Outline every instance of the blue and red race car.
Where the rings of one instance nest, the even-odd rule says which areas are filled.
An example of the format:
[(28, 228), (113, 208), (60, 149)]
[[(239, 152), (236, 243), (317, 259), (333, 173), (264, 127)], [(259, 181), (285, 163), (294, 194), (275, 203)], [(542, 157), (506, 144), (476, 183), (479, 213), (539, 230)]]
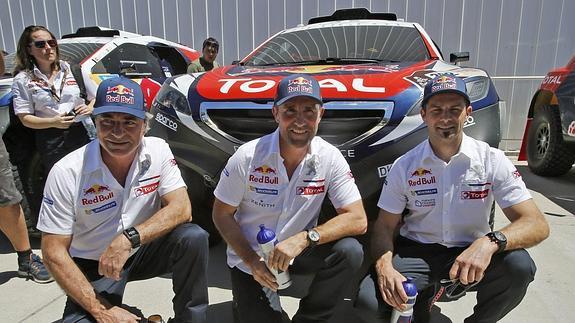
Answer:
[[(263, 43), (237, 64), (218, 68), (204, 74), (184, 75), (166, 80), (152, 105), (151, 111), (155, 116), (150, 134), (165, 138), (170, 145), (184, 175), (194, 207), (194, 217), (210, 229), (212, 191), (227, 160), (241, 144), (274, 131), (277, 125), (271, 113), (276, 84), (282, 78), (293, 73), (309, 73), (319, 80), (326, 110), (319, 127), (318, 135), (339, 148), (348, 161), (363, 197), (368, 214), (377, 214), (376, 201), (388, 170), (395, 159), (415, 146), (426, 138), (426, 130), (420, 115), (423, 88), (427, 81), (442, 73), (450, 73), (464, 78), (474, 111), (465, 123), (465, 132), (496, 147), (500, 139), (499, 97), (487, 73), (481, 69), (462, 67), (445, 62), (439, 49), (419, 24), (397, 21), (395, 14), (383, 14), (371, 13), (365, 9), (347, 9), (326, 17), (312, 18), (308, 25), (281, 31)], [(468, 60), (468, 53), (453, 53), (451, 62)]]
[(549, 72), (544, 79), (540, 87), (532, 99), (528, 114), (528, 119), (523, 138), (519, 160), (527, 160), (529, 168), (536, 174), (543, 176), (559, 176), (569, 171), (575, 161), (575, 55), (566, 66), (555, 69)]

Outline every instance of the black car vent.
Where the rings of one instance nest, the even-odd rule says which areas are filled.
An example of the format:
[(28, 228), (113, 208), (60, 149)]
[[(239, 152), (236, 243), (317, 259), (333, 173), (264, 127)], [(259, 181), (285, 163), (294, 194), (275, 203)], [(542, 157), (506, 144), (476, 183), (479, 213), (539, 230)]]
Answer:
[[(380, 105), (375, 109), (358, 108), (354, 109), (330, 109), (326, 103), (326, 109), (318, 130), (318, 135), (335, 146), (339, 146), (360, 140), (384, 126), (391, 114), (392, 103), (385, 108)], [(272, 115), (271, 107), (263, 109), (227, 109), (220, 107), (213, 109), (206, 107), (203, 117), (205, 122), (221, 134), (234, 141), (241, 143), (249, 141), (273, 132), (278, 127)], [(375, 105), (369, 102), (370, 107)]]

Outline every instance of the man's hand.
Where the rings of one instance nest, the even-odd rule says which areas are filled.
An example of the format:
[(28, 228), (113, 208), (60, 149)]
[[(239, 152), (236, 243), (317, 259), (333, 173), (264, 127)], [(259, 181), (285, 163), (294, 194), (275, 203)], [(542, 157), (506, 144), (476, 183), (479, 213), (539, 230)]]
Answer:
[(384, 301), (388, 304), (395, 308), (402, 310), (406, 308), (405, 302), (409, 301), (402, 284), (406, 279), (402, 274), (395, 270), (391, 264), (383, 265), (383, 262), (379, 261), (376, 264), (376, 269), (378, 281), (378, 286)]
[(459, 278), (460, 282), (465, 285), (480, 281), (484, 277), (484, 273), (490, 262), (493, 254), (498, 250), (498, 246), (487, 237), (483, 237), (476, 240), (456, 258), (456, 259), (450, 270), (449, 275), (451, 279)]
[(283, 271), (287, 270), (289, 266), (291, 261), (301, 253), (308, 245), (307, 236), (306, 232), (300, 232), (277, 244), (274, 249), (269, 255), (268, 264), (270, 268), (274, 268), (279, 269)]
[(108, 278), (111, 278), (117, 281), (120, 280), (120, 274), (122, 269), (130, 254), (131, 248), (131, 244), (127, 238), (122, 234), (120, 234), (112, 241), (110, 245), (100, 257), (99, 262), (99, 266), (98, 270), (99, 274), (103, 275)]
[(270, 289), (276, 291), (279, 286), (276, 281), (275, 277), (270, 271), (263, 260), (262, 258), (256, 259), (245, 263), (250, 267), (252, 274), (253, 278), (261, 285)]
[(123, 322), (130, 323), (139, 322), (141, 318), (137, 316), (126, 310), (118, 306), (114, 306), (107, 309), (101, 311), (94, 315), (93, 315), (97, 322), (108, 323)]

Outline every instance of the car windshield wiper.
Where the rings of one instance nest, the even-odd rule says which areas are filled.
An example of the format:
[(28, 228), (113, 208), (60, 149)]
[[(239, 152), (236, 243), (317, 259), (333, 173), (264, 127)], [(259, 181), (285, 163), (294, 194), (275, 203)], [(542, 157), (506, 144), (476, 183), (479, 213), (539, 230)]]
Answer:
[(398, 61), (384, 60), (380, 59), (362, 58), (339, 58), (331, 57), (329, 58), (313, 60), (309, 60), (286, 62), (278, 62), (263, 64), (258, 64), (253, 66), (271, 66), (294, 65), (318, 65), (341, 64), (363, 64), (368, 63), (375, 64), (379, 64), (383, 62), (396, 62)]

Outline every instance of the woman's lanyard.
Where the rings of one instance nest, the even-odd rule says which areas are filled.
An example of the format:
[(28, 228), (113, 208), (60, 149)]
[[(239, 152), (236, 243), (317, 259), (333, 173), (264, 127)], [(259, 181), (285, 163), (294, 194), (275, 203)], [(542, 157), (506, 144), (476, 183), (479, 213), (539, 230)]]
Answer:
[(64, 68), (64, 74), (61, 81), (59, 92), (57, 94), (54, 84), (50, 84), (44, 80), (40, 80), (33, 72), (33, 76), (35, 82), (36, 81), (42, 82), (44, 87), (48, 89), (51, 94), (52, 98), (58, 103), (60, 102), (63, 89), (66, 83), (67, 73), (68, 75), (68, 70)]

